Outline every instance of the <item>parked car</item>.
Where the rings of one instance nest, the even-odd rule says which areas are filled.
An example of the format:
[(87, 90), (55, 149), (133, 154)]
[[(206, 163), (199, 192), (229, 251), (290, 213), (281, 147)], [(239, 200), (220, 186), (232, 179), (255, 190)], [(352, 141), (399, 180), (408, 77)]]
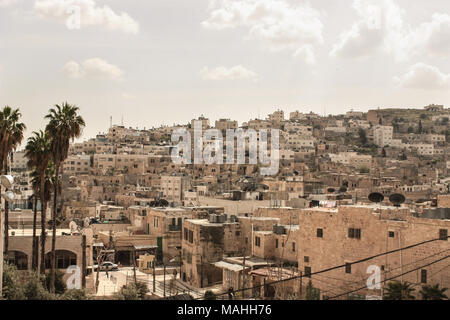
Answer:
[[(108, 271), (114, 271), (118, 270), (118, 265), (108, 261), (104, 262), (103, 262), (100, 267), (100, 271), (104, 271), (108, 269)], [(97, 271), (98, 267), (98, 264), (95, 264), (93, 267), (94, 271)]]

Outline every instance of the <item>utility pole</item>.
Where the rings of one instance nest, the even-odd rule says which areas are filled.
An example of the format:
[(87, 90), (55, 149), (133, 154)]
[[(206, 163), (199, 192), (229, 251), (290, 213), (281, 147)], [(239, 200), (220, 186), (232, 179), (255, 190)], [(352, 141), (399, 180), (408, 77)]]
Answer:
[(304, 272), (300, 271), (300, 279), (299, 277), (300, 285), (299, 290), (300, 294), (300, 298), (301, 298), (303, 293), (302, 292), (302, 283), (303, 273)]
[(0, 296), (2, 296), (2, 291), (3, 273), (3, 263), (4, 259), (3, 254), (3, 234), (4, 230), (3, 221), (4, 221), (3, 216), (3, 211), (0, 210)]
[(167, 265), (163, 264), (163, 275), (164, 273), (163, 280), (163, 296), (166, 297), (166, 266)]
[(133, 248), (133, 266), (134, 280), (135, 284), (137, 283), (136, 268), (136, 256), (134, 246)]
[[(245, 253), (244, 251), (243, 263), (242, 280), (242, 288), (240, 289), (245, 289), (245, 264), (246, 260)], [(243, 290), (242, 293), (242, 298), (245, 298), (245, 290)]]
[(200, 276), (201, 280), (200, 278), (201, 283), (200, 284), (200, 288), (203, 288), (203, 263), (202, 256), (200, 256), (201, 264), (201, 278)]
[(153, 293), (155, 293), (156, 286), (155, 273), (155, 258), (152, 263), (153, 265)]
[(83, 235), (82, 238), (82, 288), (85, 289), (86, 287), (86, 235)]

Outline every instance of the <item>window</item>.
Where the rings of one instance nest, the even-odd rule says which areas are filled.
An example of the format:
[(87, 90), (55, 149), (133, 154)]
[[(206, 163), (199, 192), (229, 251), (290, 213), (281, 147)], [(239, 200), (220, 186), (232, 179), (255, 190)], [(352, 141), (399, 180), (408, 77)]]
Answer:
[(307, 277), (311, 278), (311, 272), (312, 274), (311, 267), (305, 266), (304, 271), (305, 277)]
[(323, 238), (323, 229), (319, 228), (318, 230), (317, 228), (317, 237), (322, 238)]
[(304, 256), (304, 261), (305, 263), (309, 263), (309, 256)]
[(440, 229), (439, 232), (439, 238), (440, 240), (444, 240), (444, 241), (448, 240), (448, 230), (446, 229)]
[(361, 239), (361, 229), (351, 228), (349, 228), (348, 231), (348, 237), (351, 238), (357, 239)]
[(255, 237), (255, 245), (258, 247), (260, 247), (260, 237)]
[(351, 263), (346, 263), (345, 266), (345, 273), (350, 274), (351, 274)]
[(15, 265), (18, 270), (28, 270), (28, 256), (22, 252), (16, 251), (8, 251), (7, 255), (6, 257), (9, 264)]
[(296, 244), (294, 241), (292, 244), (292, 251), (295, 252), (296, 250)]
[(248, 237), (245, 237), (245, 243), (248, 244)]
[(275, 242), (275, 247), (278, 248), (279, 246), (279, 241), (277, 238)]
[(236, 236), (240, 236), (240, 231), (236, 231), (235, 234)]
[(427, 283), (427, 270), (423, 269), (421, 271), (421, 283)]
[(389, 231), (388, 233), (388, 237), (393, 238), (395, 237), (395, 233), (393, 231)]
[(189, 242), (192, 243), (193, 243), (193, 231), (189, 230)]

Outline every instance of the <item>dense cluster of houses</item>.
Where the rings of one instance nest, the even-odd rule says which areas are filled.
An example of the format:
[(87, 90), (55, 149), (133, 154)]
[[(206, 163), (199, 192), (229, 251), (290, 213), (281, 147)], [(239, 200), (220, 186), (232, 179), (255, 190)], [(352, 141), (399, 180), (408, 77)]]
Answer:
[[(142, 130), (115, 125), (105, 133), (83, 142), (73, 143), (63, 169), (63, 186), (58, 215), (57, 267), (62, 270), (74, 264), (82, 268), (83, 286), (93, 290), (95, 279), (92, 267), (101, 257), (124, 266), (137, 266), (141, 272), (150, 274), (163, 265), (178, 268), (179, 281), (193, 290), (220, 286), (225, 292), (231, 288), (245, 297), (269, 297), (282, 299), (305, 296), (308, 285), (318, 290), (321, 298), (382, 297), (383, 285), (393, 277), (416, 284), (437, 284), (450, 288), (450, 271), (447, 260), (436, 261), (448, 254), (450, 221), (450, 163), (449, 128), (450, 110), (441, 106), (431, 105), (420, 109), (378, 109), (365, 112), (350, 111), (343, 115), (323, 116), (313, 113), (291, 112), (287, 120), (283, 111), (278, 110), (264, 119), (253, 119), (239, 125), (237, 121), (219, 118), (213, 125), (204, 115), (184, 126), (166, 126)], [(170, 136), (175, 129), (193, 130), (194, 121), (200, 121), (204, 129), (215, 128), (224, 132), (231, 129), (280, 129), (279, 172), (272, 176), (260, 176), (258, 164), (175, 164), (170, 155), (174, 146)], [(10, 205), (8, 260), (24, 271), (31, 269), (33, 194), (23, 151), (14, 153), (12, 164), (13, 174), (20, 183), (20, 193)], [(365, 286), (372, 267), (380, 270), (380, 284), (375, 289)], [(406, 200), (400, 204), (388, 200), (392, 194), (402, 194)], [(369, 194), (381, 194), (383, 199), (375, 203)], [(394, 251), (360, 263), (360, 259)], [(333, 270), (314, 274), (325, 269)]]

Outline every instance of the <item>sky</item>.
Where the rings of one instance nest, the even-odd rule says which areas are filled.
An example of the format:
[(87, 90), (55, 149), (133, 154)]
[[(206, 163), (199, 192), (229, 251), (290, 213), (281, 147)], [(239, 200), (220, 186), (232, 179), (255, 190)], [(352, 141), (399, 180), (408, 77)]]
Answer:
[(184, 124), (202, 114), (210, 119), (229, 118), (241, 122), (256, 118), (263, 118), (277, 109), (284, 110), (286, 115), (293, 111), (339, 114), (350, 110), (363, 111), (380, 107), (420, 108), (431, 103), (450, 105), (450, 0), (201, 0), (0, 0), (0, 106), (19, 107), (28, 128), (26, 137), (45, 126), (44, 116), (52, 106), (65, 101), (77, 105), (87, 124), (83, 138), (89, 138), (108, 129), (111, 116), (114, 124), (123, 124), (128, 127), (149, 128), (162, 125)]

